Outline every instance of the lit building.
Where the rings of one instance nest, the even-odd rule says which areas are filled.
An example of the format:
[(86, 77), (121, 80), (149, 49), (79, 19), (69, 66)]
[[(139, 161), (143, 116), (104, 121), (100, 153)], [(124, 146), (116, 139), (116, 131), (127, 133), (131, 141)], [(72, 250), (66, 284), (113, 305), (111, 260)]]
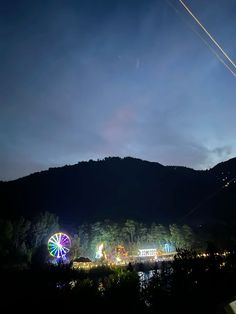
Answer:
[(156, 248), (154, 249), (139, 249), (139, 255), (137, 256), (142, 257), (155, 257), (157, 254), (157, 250)]

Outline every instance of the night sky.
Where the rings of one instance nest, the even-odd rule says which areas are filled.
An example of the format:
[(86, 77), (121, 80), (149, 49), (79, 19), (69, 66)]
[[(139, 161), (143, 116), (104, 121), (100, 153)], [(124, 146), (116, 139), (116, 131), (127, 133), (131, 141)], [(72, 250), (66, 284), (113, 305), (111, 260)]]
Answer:
[[(106, 156), (130, 156), (159, 162), (165, 165), (183, 165), (199, 169), (205, 169), (213, 166), (218, 162), (236, 156), (236, 79), (216, 57), (206, 44), (209, 40), (179, 2), (178, 0), (106, 0), (63, 0), (48, 1), (44, 0), (0, 0), (0, 180), (7, 180), (16, 178), (51, 167), (77, 163), (82, 160), (100, 159)], [(184, 0), (194, 13), (235, 62), (236, 58), (236, 0)]]

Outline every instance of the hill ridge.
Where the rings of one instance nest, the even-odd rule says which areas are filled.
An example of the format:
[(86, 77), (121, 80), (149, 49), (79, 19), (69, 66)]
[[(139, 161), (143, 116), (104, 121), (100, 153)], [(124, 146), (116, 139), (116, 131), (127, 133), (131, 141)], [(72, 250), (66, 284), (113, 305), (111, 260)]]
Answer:
[[(186, 215), (194, 206), (199, 206), (199, 210), (187, 218), (196, 222), (208, 221), (214, 216), (218, 219), (233, 219), (235, 210), (236, 185), (233, 181), (227, 186), (227, 182), (236, 176), (236, 158), (220, 163), (209, 170), (198, 170), (181, 166), (165, 166), (156, 162), (144, 161), (138, 158), (128, 157), (108, 157), (101, 160), (81, 161), (74, 165), (66, 165), (62, 167), (54, 167), (12, 181), (0, 182), (0, 203), (2, 210), (1, 216), (33, 216), (41, 211), (50, 211), (60, 216), (64, 221), (91, 221), (105, 219), (119, 220), (125, 218), (147, 221), (173, 222)], [(208, 196), (219, 190), (212, 200)], [(226, 176), (221, 169), (226, 169), (230, 174)], [(205, 198), (209, 200), (204, 203)]]

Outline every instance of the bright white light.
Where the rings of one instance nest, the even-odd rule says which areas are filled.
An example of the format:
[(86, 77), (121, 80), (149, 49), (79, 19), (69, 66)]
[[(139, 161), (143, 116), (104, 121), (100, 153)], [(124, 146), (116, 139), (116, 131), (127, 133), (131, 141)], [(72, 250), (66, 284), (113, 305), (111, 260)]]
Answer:
[(95, 255), (96, 260), (97, 259), (99, 259), (103, 257), (103, 250), (104, 246), (103, 243), (99, 245)]
[(139, 256), (142, 257), (152, 257), (157, 255), (157, 250), (156, 248), (154, 249), (139, 249)]

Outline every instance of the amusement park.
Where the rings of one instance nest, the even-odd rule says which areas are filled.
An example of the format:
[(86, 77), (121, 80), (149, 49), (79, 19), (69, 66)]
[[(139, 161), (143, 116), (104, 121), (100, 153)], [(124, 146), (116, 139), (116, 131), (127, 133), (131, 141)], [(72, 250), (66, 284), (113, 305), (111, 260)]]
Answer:
[(98, 243), (95, 250), (93, 259), (87, 258), (89, 257), (80, 256), (73, 258), (70, 257), (70, 251), (72, 243), (70, 236), (65, 233), (59, 232), (52, 235), (48, 240), (48, 250), (50, 257), (50, 262), (55, 263), (71, 263), (73, 269), (78, 269), (82, 268), (87, 269), (96, 267), (101, 266), (124, 266), (129, 264), (144, 263), (167, 261), (172, 261), (176, 253), (175, 247), (169, 243), (164, 244), (163, 248), (140, 248), (136, 250), (136, 254), (132, 254), (122, 245), (117, 245), (112, 248), (107, 248), (104, 243)]

